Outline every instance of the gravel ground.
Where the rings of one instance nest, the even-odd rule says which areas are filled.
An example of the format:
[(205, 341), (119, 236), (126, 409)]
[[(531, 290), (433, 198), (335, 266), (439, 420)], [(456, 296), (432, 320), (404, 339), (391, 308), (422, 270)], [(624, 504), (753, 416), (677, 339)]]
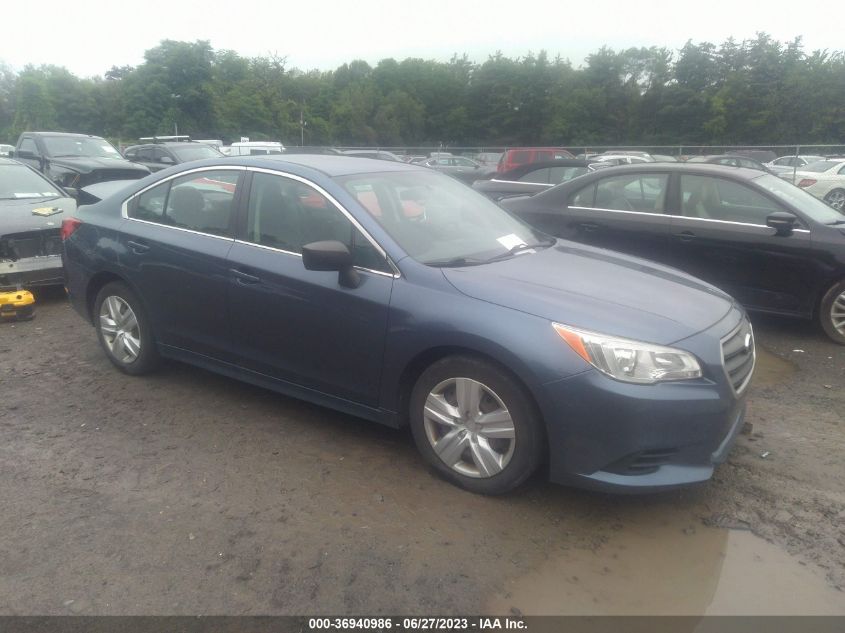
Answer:
[[(729, 460), (707, 485), (674, 493), (622, 498), (567, 489), (535, 480), (517, 493), (501, 498), (477, 497), (446, 484), (424, 467), (407, 432), (388, 429), (174, 362), (148, 378), (132, 378), (115, 371), (98, 348), (93, 330), (76, 315), (58, 293), (39, 298), (36, 320), (0, 326), (0, 614), (278, 614), (479, 613), (491, 610), (520, 611), (510, 587), (563, 556), (578, 554), (563, 573), (570, 584), (593, 573), (613, 575), (621, 550), (637, 548), (643, 534), (661, 534), (654, 552), (685, 551), (701, 553), (695, 570), (675, 555), (662, 563), (669, 578), (709, 574), (715, 587), (724, 580), (728, 547), (711, 536), (741, 529), (775, 550), (820, 583), (805, 582), (832, 612), (845, 613), (845, 424), (845, 349), (828, 342), (810, 325), (772, 319), (754, 320), (762, 357), (748, 403), (751, 432), (741, 436)], [(659, 613), (669, 610), (661, 597), (642, 591), (644, 610)], [(575, 611), (590, 611), (589, 604), (572, 606)], [(713, 602), (705, 596), (695, 612)], [(769, 611), (792, 609), (781, 602)]]

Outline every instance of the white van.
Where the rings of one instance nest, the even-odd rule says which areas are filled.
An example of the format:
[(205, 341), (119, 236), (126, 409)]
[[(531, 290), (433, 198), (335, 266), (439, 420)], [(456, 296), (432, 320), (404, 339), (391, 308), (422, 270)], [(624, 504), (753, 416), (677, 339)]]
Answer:
[(261, 141), (253, 142), (241, 142), (233, 143), (229, 146), (220, 148), (223, 153), (232, 156), (264, 155), (271, 154), (282, 154), (285, 150), (284, 146), (281, 142)]

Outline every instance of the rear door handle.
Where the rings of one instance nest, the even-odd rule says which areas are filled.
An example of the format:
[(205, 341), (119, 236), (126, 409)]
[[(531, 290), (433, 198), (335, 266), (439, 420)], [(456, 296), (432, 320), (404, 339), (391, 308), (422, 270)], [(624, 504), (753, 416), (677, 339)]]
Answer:
[(131, 240), (127, 241), (127, 246), (137, 254), (142, 254), (147, 252), (150, 250), (150, 246), (144, 243)]
[(255, 284), (261, 281), (259, 277), (254, 275), (249, 274), (234, 268), (233, 267), (230, 271), (236, 279), (238, 283), (245, 284)]
[(579, 228), (586, 232), (595, 232), (597, 231), (602, 227), (598, 224), (589, 222), (583, 222), (578, 224)]
[(683, 232), (675, 234), (676, 238), (683, 242), (690, 242), (696, 239), (697, 237), (695, 234), (689, 231), (683, 231)]

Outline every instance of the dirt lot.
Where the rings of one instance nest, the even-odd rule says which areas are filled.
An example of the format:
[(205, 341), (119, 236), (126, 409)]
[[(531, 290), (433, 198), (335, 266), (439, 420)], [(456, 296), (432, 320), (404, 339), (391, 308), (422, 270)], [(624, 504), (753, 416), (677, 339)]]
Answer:
[(749, 401), (752, 432), (741, 437), (730, 458), (708, 485), (675, 493), (621, 498), (569, 490), (536, 480), (518, 493), (502, 498), (475, 497), (441, 481), (423, 466), (409, 435), (303, 403), (183, 365), (169, 364), (151, 378), (130, 378), (114, 370), (97, 347), (94, 334), (57, 293), (40, 299), (35, 321), (0, 326), (0, 614), (266, 614), (489, 613), (845, 613), (845, 348), (826, 342), (812, 326), (771, 319), (755, 319), (762, 358)]

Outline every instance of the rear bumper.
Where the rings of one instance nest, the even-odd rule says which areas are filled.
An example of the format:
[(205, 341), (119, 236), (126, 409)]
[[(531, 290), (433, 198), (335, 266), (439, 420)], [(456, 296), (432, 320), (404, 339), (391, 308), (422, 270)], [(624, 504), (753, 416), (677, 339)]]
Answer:
[(0, 290), (7, 290), (40, 286), (59, 285), (63, 284), (63, 271), (61, 255), (46, 255), (19, 259), (15, 261), (5, 260), (0, 261)]

